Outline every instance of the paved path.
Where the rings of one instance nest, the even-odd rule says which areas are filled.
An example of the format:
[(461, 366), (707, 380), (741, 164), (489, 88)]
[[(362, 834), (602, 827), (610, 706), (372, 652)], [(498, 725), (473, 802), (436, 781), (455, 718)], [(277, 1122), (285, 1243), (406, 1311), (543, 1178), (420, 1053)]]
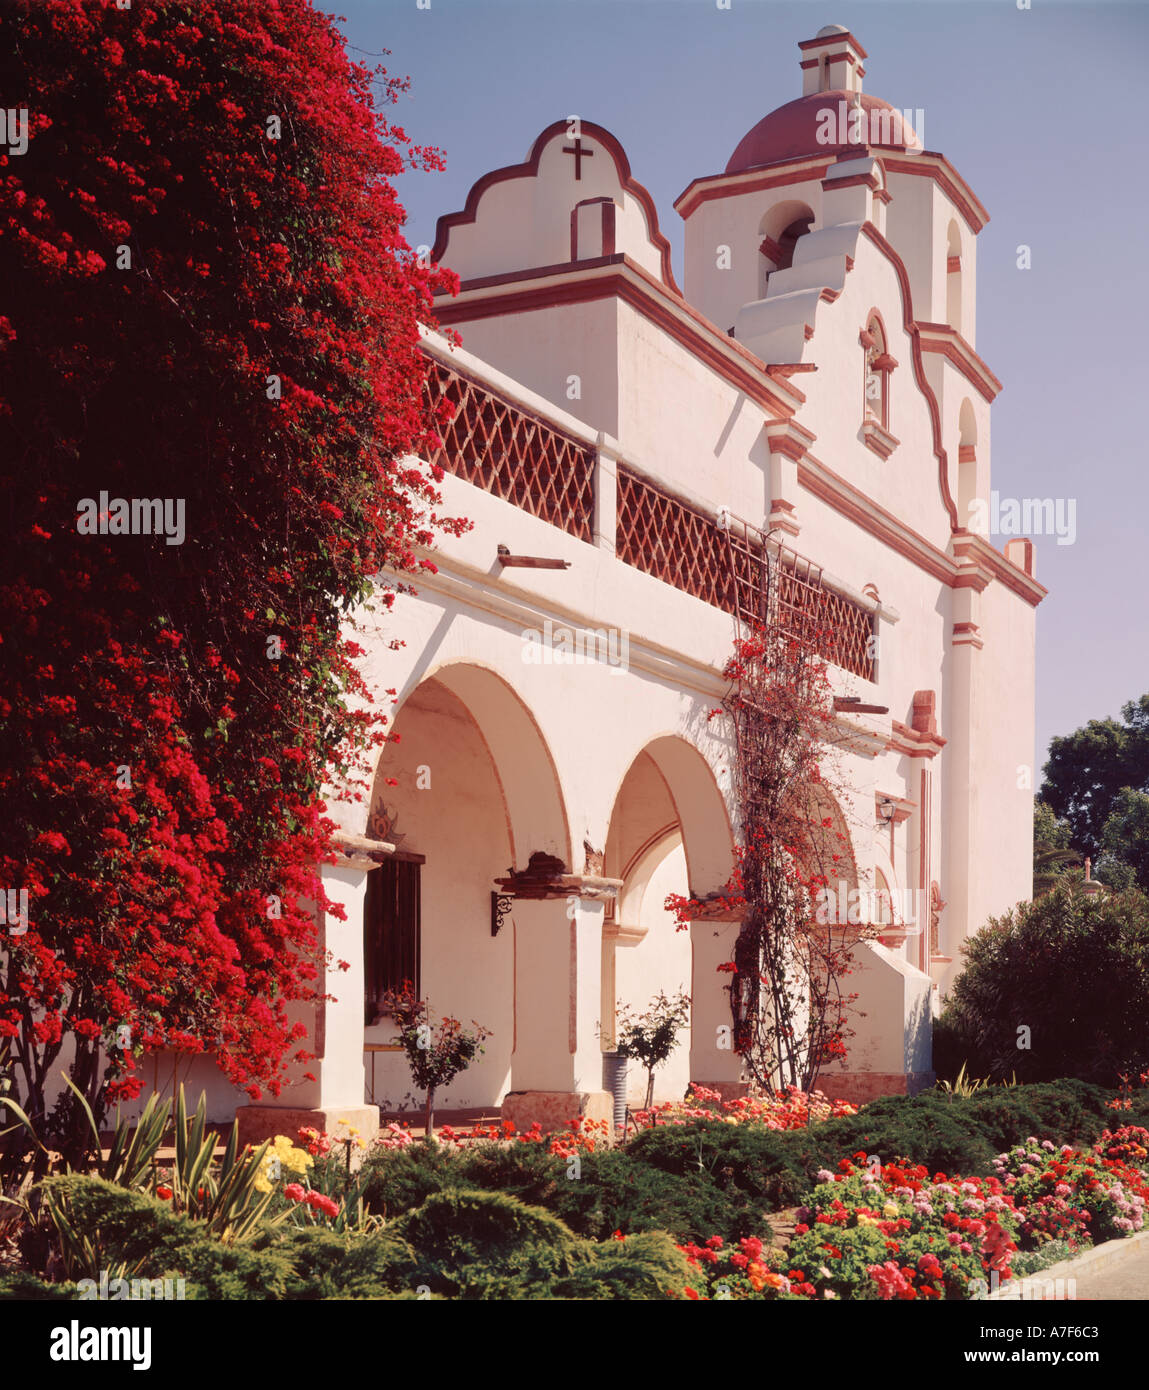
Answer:
[[(996, 1293), (991, 1293), (990, 1299), (1075, 1297), (1079, 1301), (1149, 1301), (1149, 1230), (1123, 1239), (1111, 1241), (1024, 1279), (1011, 1280)], [(1070, 1279), (1076, 1283), (1071, 1296), (1067, 1290)]]
[(1139, 1249), (1126, 1256), (1096, 1270), (1075, 1276), (1077, 1300), (1115, 1300), (1134, 1301), (1149, 1300), (1149, 1243), (1142, 1243)]

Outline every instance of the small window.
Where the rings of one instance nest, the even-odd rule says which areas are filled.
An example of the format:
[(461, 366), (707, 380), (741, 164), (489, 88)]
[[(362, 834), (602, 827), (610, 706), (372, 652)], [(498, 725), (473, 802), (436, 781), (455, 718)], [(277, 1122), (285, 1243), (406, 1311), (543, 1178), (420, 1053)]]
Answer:
[(421, 859), (390, 858), (368, 874), (364, 911), (365, 1021), (370, 1026), (384, 1017), (383, 1001), (389, 990), (400, 990), (408, 980), (418, 996), (420, 992), (420, 965)]
[(889, 376), (894, 363), (888, 352), (883, 328), (879, 319), (874, 315), (860, 337), (864, 350), (864, 403), (865, 419), (874, 421), (884, 429), (889, 429)]

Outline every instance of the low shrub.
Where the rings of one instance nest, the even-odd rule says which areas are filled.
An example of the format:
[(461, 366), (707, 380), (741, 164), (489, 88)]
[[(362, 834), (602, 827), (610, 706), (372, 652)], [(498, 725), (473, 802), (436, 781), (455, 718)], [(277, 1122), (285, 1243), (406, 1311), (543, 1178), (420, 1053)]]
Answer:
[(549, 1213), (498, 1192), (463, 1191), (441, 1191), (397, 1221), (390, 1231), (408, 1243), (417, 1262), (412, 1278), (435, 1293), (468, 1299), (528, 1300), (532, 1299), (663, 1298), (686, 1280), (686, 1262), (667, 1235), (652, 1231), (596, 1244), (582, 1239)]
[(591, 1240), (605, 1240), (618, 1230), (626, 1234), (657, 1230), (666, 1231), (678, 1241), (700, 1239), (716, 1230), (731, 1240), (752, 1232), (769, 1235), (762, 1202), (746, 1192), (635, 1160), (627, 1151), (600, 1148), (563, 1159), (539, 1145), (480, 1141), (455, 1149), (420, 1144), (407, 1149), (375, 1153), (368, 1161), (370, 1175), (366, 1182), (366, 1205), (379, 1216), (416, 1208), (434, 1193), (472, 1189), (498, 1192), (550, 1212), (575, 1233)]
[[(739, 1202), (750, 1198), (760, 1211), (794, 1204), (809, 1185), (806, 1145), (819, 1143), (809, 1137), (822, 1134), (829, 1124), (810, 1131), (784, 1133), (715, 1121), (696, 1121), (688, 1124), (659, 1126), (642, 1132), (626, 1145), (623, 1152), (636, 1162), (688, 1180), (693, 1184), (709, 1183), (728, 1195), (738, 1194)], [(709, 1232), (696, 1230), (691, 1239), (704, 1239), (715, 1232), (713, 1226)], [(727, 1237), (736, 1237), (754, 1232), (740, 1231), (717, 1232)]]
[(409, 1245), (391, 1230), (352, 1236), (318, 1228), (293, 1231), (275, 1246), (275, 1250), (290, 1262), (290, 1272), (283, 1295), (284, 1299), (305, 1301), (337, 1298), (355, 1300), (389, 1298), (404, 1290), (415, 1291), (417, 1260)]
[[(1144, 1021), (1149, 1012), (1149, 898), (1136, 891), (1089, 896), (1060, 887), (1032, 902), (1020, 903), (966, 940), (964, 967), (951, 986), (936, 1035), (940, 1057), (948, 1067), (959, 1057), (973, 1076), (1039, 1082), (1069, 1075), (1113, 1087), (1122, 1074), (1134, 1075), (1149, 1064), (1149, 1042)], [(1027, 1025), (1026, 1047), (1018, 1048), (1018, 1025)]]
[(653, 1300), (665, 1298), (684, 1285), (687, 1275), (686, 1260), (671, 1238), (663, 1232), (649, 1231), (601, 1242), (594, 1247), (590, 1263), (551, 1285), (549, 1297), (574, 1300)]
[(414, 1278), (435, 1292), (463, 1298), (513, 1297), (512, 1288), (524, 1284), (550, 1284), (554, 1279), (571, 1275), (589, 1258), (584, 1244), (564, 1224), (540, 1208), (528, 1206), (505, 1194), (465, 1190), (434, 1193), (419, 1207), (399, 1218), (389, 1230), (410, 1245), (416, 1260)]
[(72, 1282), (50, 1283), (29, 1272), (17, 1269), (0, 1274), (0, 1301), (71, 1301), (78, 1297), (77, 1285)]

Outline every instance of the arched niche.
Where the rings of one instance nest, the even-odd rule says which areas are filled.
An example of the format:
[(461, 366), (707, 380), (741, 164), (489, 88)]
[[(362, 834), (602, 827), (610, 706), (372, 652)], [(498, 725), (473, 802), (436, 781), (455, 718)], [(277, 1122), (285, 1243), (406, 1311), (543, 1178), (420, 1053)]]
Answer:
[(769, 276), (775, 271), (789, 268), (793, 262), (797, 242), (812, 226), (815, 214), (809, 205), (801, 200), (784, 199), (770, 207), (763, 215), (759, 224), (759, 297), (764, 298), (767, 292)]

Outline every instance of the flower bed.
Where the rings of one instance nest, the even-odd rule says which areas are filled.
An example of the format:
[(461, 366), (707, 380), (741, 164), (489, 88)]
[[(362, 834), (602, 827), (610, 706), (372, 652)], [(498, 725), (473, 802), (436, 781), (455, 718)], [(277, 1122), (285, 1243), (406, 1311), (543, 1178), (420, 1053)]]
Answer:
[(986, 1282), (1010, 1280), (1012, 1262), (1021, 1250), (1036, 1252), (1051, 1242), (1071, 1255), (1089, 1244), (1130, 1235), (1144, 1227), (1149, 1191), (1149, 1172), (1131, 1160), (1149, 1151), (1147, 1131), (1131, 1126), (1103, 1136), (1092, 1153), (1035, 1139), (996, 1158), (994, 1176), (951, 1178), (905, 1162), (868, 1165), (864, 1151), (840, 1162), (837, 1174), (824, 1169), (799, 1212), (794, 1238), (786, 1251), (764, 1249), (760, 1241), (727, 1248), (721, 1238), (680, 1246), (692, 1270), (692, 1285), (682, 1292), (687, 1299), (779, 1298), (901, 1300), (965, 1300)]
[[(1143, 1229), (1149, 1181), (1145, 1172), (1120, 1157), (1108, 1157), (1104, 1151), (1087, 1153), (1031, 1138), (1027, 1143), (997, 1157), (994, 1167), (1025, 1214), (1025, 1233), (1035, 1246), (1045, 1239), (1064, 1238), (1075, 1244), (1098, 1243), (1128, 1235)], [(1097, 1148), (1123, 1150), (1127, 1144), (1106, 1133)]]
[(733, 1124), (755, 1124), (774, 1131), (798, 1130), (825, 1120), (856, 1115), (859, 1108), (842, 1100), (830, 1101), (820, 1090), (808, 1094), (792, 1086), (771, 1096), (747, 1096), (723, 1101), (719, 1092), (700, 1086), (694, 1086), (689, 1097), (682, 1102), (667, 1102), (651, 1109), (631, 1112), (638, 1129), (669, 1124), (683, 1125), (695, 1120), (721, 1119)]
[(472, 1142), (487, 1142), (494, 1141), (538, 1145), (551, 1155), (567, 1158), (583, 1152), (591, 1153), (610, 1144), (611, 1126), (607, 1121), (585, 1120), (580, 1117), (569, 1121), (565, 1131), (545, 1134), (540, 1123), (536, 1122), (526, 1131), (520, 1133), (512, 1120), (502, 1120), (498, 1126), (477, 1124), (467, 1131), (457, 1131), (448, 1125), (443, 1125), (437, 1132), (440, 1142), (453, 1145), (457, 1148)]

